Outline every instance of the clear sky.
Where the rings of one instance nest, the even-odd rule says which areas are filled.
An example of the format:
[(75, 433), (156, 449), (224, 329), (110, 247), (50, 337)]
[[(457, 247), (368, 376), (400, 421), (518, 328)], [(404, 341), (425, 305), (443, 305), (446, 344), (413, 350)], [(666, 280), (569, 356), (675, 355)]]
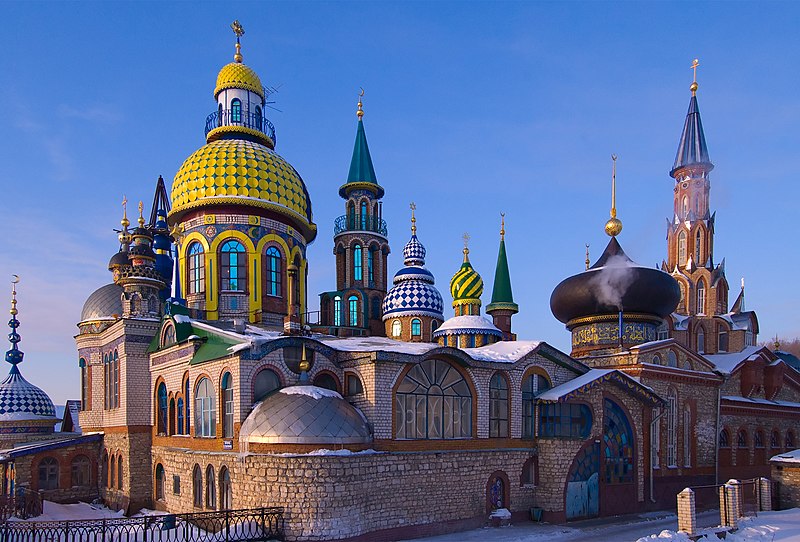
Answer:
[[(169, 182), (185, 158), (203, 143), (204, 118), (215, 108), (212, 93), (218, 69), (232, 60), (234, 38), (228, 24), (237, 17), (244, 24), (243, 55), (265, 84), (280, 88), (270, 115), (278, 133), (277, 151), (299, 170), (310, 190), (319, 236), (310, 249), (310, 294), (333, 288), (332, 223), (345, 209), (336, 191), (346, 178), (356, 129), (356, 94), (364, 86), (365, 126), (379, 182), (385, 187), (384, 210), (391, 242), (390, 273), (398, 268), (403, 245), (410, 235), (408, 202), (416, 201), (419, 233), (450, 315), (448, 281), (460, 264), (463, 232), (471, 234), (471, 260), (487, 284), (483, 305), (489, 302), (498, 242), (499, 212), (506, 212), (507, 244), (515, 299), (521, 308), (512, 325), (521, 338), (540, 339), (569, 352), (569, 334), (549, 311), (549, 296), (557, 282), (583, 269), (584, 243), (590, 243), (593, 261), (608, 241), (602, 230), (609, 211), (611, 152), (618, 154), (618, 210), (625, 227), (619, 239), (630, 258), (653, 266), (666, 256), (665, 219), (671, 215), (673, 182), (669, 175), (690, 97), (691, 59), (700, 57), (698, 100), (713, 163), (711, 208), (717, 211), (715, 259), (725, 257), (734, 300), (741, 276), (747, 277), (747, 308), (758, 310), (762, 339), (800, 336), (797, 231), (800, 89), (800, 7), (792, 3), (604, 3), (422, 2), (400, 3), (35, 2), (0, 2), (4, 30), (0, 35), (0, 101), (4, 109), (0, 155), (0, 293), (15, 272), (22, 276), (19, 298), (24, 375), (60, 401), (80, 396), (74, 337), (82, 303), (92, 291), (112, 280), (105, 266), (118, 247), (113, 228), (118, 227), (123, 194), (149, 207), (159, 173)], [(8, 294), (0, 294), (0, 306), (8, 306)]]

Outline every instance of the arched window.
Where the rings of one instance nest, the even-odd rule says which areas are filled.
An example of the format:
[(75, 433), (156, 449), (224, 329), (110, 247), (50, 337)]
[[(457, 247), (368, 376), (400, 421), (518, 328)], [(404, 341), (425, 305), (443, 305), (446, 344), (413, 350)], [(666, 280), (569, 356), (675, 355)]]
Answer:
[(165, 435), (167, 434), (167, 391), (165, 383), (161, 382), (157, 388), (157, 430), (158, 434)]
[(48, 456), (43, 458), (39, 463), (38, 468), (38, 490), (53, 490), (59, 488), (59, 465), (56, 459)]
[(685, 219), (688, 214), (689, 208), (688, 197), (684, 196), (682, 200), (682, 205), (683, 219), (684, 217)]
[(222, 381), (223, 416), (223, 438), (229, 438), (233, 437), (234, 431), (234, 399), (232, 378), (231, 374), (226, 372), (223, 376)]
[(337, 381), (331, 374), (327, 373), (320, 373), (315, 377), (313, 381), (313, 385), (318, 387), (327, 389), (338, 392), (338, 385)]
[(368, 249), (367, 254), (368, 281), (368, 285), (373, 287), (374, 283), (374, 251)]
[(71, 463), (71, 485), (74, 486), (83, 487), (91, 485), (90, 466), (90, 461), (86, 455), (79, 455), (74, 457)]
[(654, 355), (652, 359), (652, 363), (656, 365), (661, 365), (661, 357), (657, 354), (655, 355)]
[(123, 460), (121, 454), (117, 459), (117, 489), (122, 490), (123, 488)]
[(509, 437), (509, 431), (508, 385), (502, 374), (497, 373), (492, 376), (490, 381), (489, 392), (490, 390), (489, 419), (490, 437)]
[(89, 386), (88, 367), (84, 358), (80, 358), (79, 362), (80, 372), (81, 396), (81, 410), (84, 411), (89, 410), (90, 406)]
[(255, 124), (254, 128), (260, 131), (263, 131), (263, 121), (262, 110), (260, 106), (256, 106), (254, 110), (255, 112)]
[(360, 219), (361, 225), (361, 230), (367, 230), (367, 202), (362, 200), (360, 207), (361, 215)]
[(401, 336), (402, 330), (402, 324), (400, 320), (394, 320), (392, 323), (392, 336), (397, 338)]
[(208, 465), (206, 471), (205, 505), (206, 509), (216, 509), (216, 493), (215, 472), (212, 465)]
[(185, 434), (190, 434), (191, 407), (190, 406), (191, 402), (190, 385), (189, 379), (187, 374), (184, 383), (185, 410)]
[(118, 351), (114, 349), (113, 356), (113, 362), (112, 366), (113, 372), (113, 387), (112, 408), (118, 408), (120, 405), (120, 365)]
[(112, 489), (116, 488), (116, 456), (112, 455), (110, 459), (109, 478), (109, 483), (108, 487)]
[(667, 394), (666, 419), (667, 417), (666, 426), (666, 442), (667, 446), (666, 461), (668, 466), (677, 466), (677, 428), (678, 402), (677, 391), (673, 388), (669, 388)]
[(265, 274), (267, 282), (266, 294), (272, 296), (282, 296), (281, 285), (282, 273), (281, 252), (274, 246), (268, 248), (266, 252), (266, 272)]
[(165, 347), (176, 344), (176, 337), (175, 326), (170, 323), (165, 325), (164, 329), (161, 343), (161, 347)]
[(246, 252), (242, 244), (236, 240), (229, 240), (223, 244), (220, 250), (220, 254), (221, 284), (220, 289), (224, 291), (233, 291), (244, 292), (246, 283)]
[(697, 352), (701, 354), (705, 352), (705, 337), (704, 328), (700, 325), (697, 332)]
[(272, 369), (262, 369), (256, 376), (254, 380), (254, 403), (263, 400), (267, 395), (280, 388), (280, 380), (277, 374)]
[(342, 316), (342, 303), (341, 296), (336, 295), (334, 298), (333, 310), (334, 312), (333, 318), (334, 322), (334, 326), (341, 326)]
[(535, 430), (535, 418), (534, 414), (535, 400), (537, 396), (551, 387), (549, 380), (543, 375), (536, 373), (532, 373), (523, 379), (522, 388), (522, 434), (523, 438), (534, 438)]
[(156, 500), (163, 501), (165, 498), (165, 473), (163, 465), (161, 463), (157, 463), (155, 470), (155, 496)]
[(231, 102), (231, 121), (239, 123), (242, 121), (242, 109), (241, 102), (238, 98), (234, 98)]
[(203, 377), (197, 385), (195, 393), (195, 436), (202, 437), (212, 437), (216, 435), (216, 401), (213, 386), (209, 378)]
[(223, 107), (221, 103), (218, 106), (217, 127), (222, 126), (223, 112)]
[(699, 314), (705, 314), (706, 310), (706, 293), (705, 284), (703, 280), (701, 279), (698, 284), (697, 289), (697, 307), (696, 312)]
[(702, 264), (701, 258), (702, 238), (700, 229), (698, 229), (696, 233), (695, 244), (695, 262), (698, 266)]
[(363, 261), (362, 248), (360, 244), (355, 244), (353, 251), (354, 280), (361, 281), (363, 278)]
[(747, 433), (745, 429), (740, 429), (737, 435), (737, 448), (748, 448), (748, 442)]
[(467, 438), (472, 436), (472, 395), (468, 384), (459, 371), (445, 361), (437, 360), (425, 360), (411, 368), (398, 387), (395, 399), (395, 417), (398, 439), (444, 439)]
[(360, 394), (364, 392), (362, 383), (358, 376), (352, 373), (347, 373), (346, 378), (346, 392), (347, 396), (352, 396)]
[(728, 432), (727, 429), (723, 429), (720, 433), (719, 438), (719, 447), (722, 448), (729, 448), (730, 446), (730, 437)]
[(169, 400), (169, 410), (168, 423), (169, 429), (168, 434), (172, 435), (176, 434), (175, 428), (176, 420), (176, 411), (175, 402), (174, 398)]
[(521, 478), (521, 484), (524, 486), (536, 486), (539, 482), (539, 475), (538, 456), (532, 456), (527, 460), (523, 466)]
[(421, 320), (417, 318), (413, 318), (411, 322), (411, 333), (412, 337), (417, 336), (421, 336)]
[(678, 266), (685, 266), (687, 262), (687, 236), (685, 231), (680, 231), (678, 238)]
[(104, 389), (104, 409), (108, 409), (111, 408), (111, 394), (112, 390), (111, 375), (111, 366), (110, 359), (108, 354), (103, 354), (103, 371)]
[(193, 505), (198, 508), (202, 508), (203, 504), (203, 479), (202, 472), (198, 464), (194, 465), (192, 478), (193, 482)]
[(774, 449), (778, 449), (780, 446), (780, 436), (779, 431), (775, 430), (771, 432), (770, 443), (770, 448)]
[(788, 430), (785, 439), (785, 448), (787, 451), (792, 450), (795, 448), (795, 436), (793, 431), (792, 430)]
[(177, 434), (185, 434), (184, 417), (184, 402), (183, 398), (179, 398), (177, 402)]
[(435, 332), (438, 328), (440, 326), (440, 322), (438, 320), (434, 319), (431, 322), (431, 333)]
[(349, 325), (352, 327), (357, 327), (359, 322), (359, 305), (358, 296), (352, 295), (348, 298), (349, 318)]
[(188, 256), (187, 271), (188, 294), (200, 294), (205, 292), (205, 260), (204, 249), (201, 243), (197, 242), (192, 242), (187, 251)]
[(230, 475), (229, 471), (225, 465), (220, 470), (219, 478), (220, 492), (220, 509), (227, 510), (232, 508), (232, 489)]
[(628, 483), (633, 482), (634, 476), (633, 432), (630, 424), (622, 408), (609, 399), (604, 399), (604, 413), (603, 432), (605, 468), (605, 480), (606, 484)]
[(761, 431), (760, 429), (755, 431), (754, 436), (754, 447), (757, 448), (764, 448), (765, 446), (764, 438), (764, 434), (762, 430)]
[(668, 351), (667, 361), (667, 365), (670, 367), (677, 367), (677, 356), (674, 351), (670, 350), (671, 351)]
[(355, 230), (355, 204), (352, 200), (348, 204), (348, 210), (347, 214), (348, 218), (348, 229)]
[(683, 419), (683, 451), (684, 467), (691, 467), (691, 443), (694, 439), (692, 437), (692, 429), (694, 424), (692, 422), (692, 415), (690, 406), (688, 404), (684, 406)]
[(498, 475), (489, 480), (488, 494), (489, 493), (488, 497), (491, 509), (494, 510), (507, 507), (505, 481), (503, 477)]

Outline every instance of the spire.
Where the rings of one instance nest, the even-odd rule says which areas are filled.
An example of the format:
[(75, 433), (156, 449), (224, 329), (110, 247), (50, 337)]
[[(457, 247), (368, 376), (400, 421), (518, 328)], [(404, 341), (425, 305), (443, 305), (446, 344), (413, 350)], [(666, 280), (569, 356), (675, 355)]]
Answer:
[(20, 324), (17, 318), (18, 311), (16, 307), (17, 303), (16, 294), (16, 285), (20, 280), (18, 275), (12, 275), (12, 297), (10, 313), (12, 317), (8, 324), (11, 329), (9, 336), (9, 340), (11, 344), (11, 349), (6, 352), (5, 360), (12, 365), (12, 373), (16, 370), (16, 366), (23, 361), (24, 353), (18, 349), (18, 344), (21, 340), (20, 335), (16, 332)]
[(236, 52), (234, 56), (234, 61), (241, 64), (243, 61), (243, 57), (241, 53), (241, 47), (240, 40), (241, 36), (245, 33), (243, 28), (239, 21), (235, 20), (231, 25), (231, 28), (236, 36)]
[(622, 222), (617, 218), (616, 203), (616, 165), (617, 155), (613, 154), (611, 155), (612, 161), (612, 197), (610, 214), (610, 218), (605, 225), (605, 232), (612, 237), (616, 237), (622, 230)]
[(689, 107), (680, 140), (673, 168), (669, 173), (672, 177), (677, 179), (676, 174), (680, 169), (690, 166), (701, 166), (706, 172), (710, 172), (714, 167), (710, 160), (699, 111), (696, 95), (698, 84), (696, 78), (696, 70), (700, 62), (695, 58), (691, 67), (694, 72), (694, 79), (690, 87), (691, 95)]
[(357, 114), (358, 120), (356, 137), (348, 175), (346, 183), (341, 187), (339, 192), (341, 197), (347, 198), (351, 190), (358, 188), (366, 188), (374, 192), (376, 198), (381, 198), (384, 194), (384, 189), (379, 185), (371, 157), (368, 145), (363, 122), (363, 100), (364, 91), (362, 87), (359, 96), (357, 106)]
[(512, 289), (504, 239), (505, 232), (504, 219), (504, 214), (501, 212), (501, 235), (491, 300), (491, 303), (485, 308), (489, 314), (494, 310), (501, 309), (512, 311), (518, 313), (518, 306), (513, 299)]
[(738, 314), (742, 313), (746, 311), (745, 306), (745, 282), (743, 277), (741, 280), (741, 288), (740, 292), (738, 296), (734, 302), (730, 312), (733, 313)]

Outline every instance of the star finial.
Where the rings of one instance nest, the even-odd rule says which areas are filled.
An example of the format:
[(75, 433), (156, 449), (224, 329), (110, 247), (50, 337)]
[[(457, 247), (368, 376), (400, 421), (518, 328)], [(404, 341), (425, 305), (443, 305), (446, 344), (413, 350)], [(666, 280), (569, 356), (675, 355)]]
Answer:
[(241, 49), (240, 38), (245, 32), (242, 26), (238, 20), (236, 20), (231, 24), (231, 28), (237, 37), (236, 46), (236, 52), (234, 56), (234, 61), (237, 63), (242, 63), (243, 57), (241, 54)]
[(357, 115), (358, 119), (361, 120), (364, 114), (362, 107), (363, 107), (362, 98), (364, 96), (365, 92), (363, 88), (364, 87), (360, 87), (359, 100), (358, 98), (357, 108), (358, 106)]
[(695, 58), (692, 62), (690, 67), (693, 71), (693, 83), (689, 86), (693, 96), (695, 95), (698, 88), (697, 77), (696, 78), (697, 69), (699, 65), (699, 59)]
[(412, 225), (411, 227), (412, 235), (416, 235), (416, 221), (415, 214), (416, 206), (414, 202), (410, 202), (411, 216), (411, 221)]

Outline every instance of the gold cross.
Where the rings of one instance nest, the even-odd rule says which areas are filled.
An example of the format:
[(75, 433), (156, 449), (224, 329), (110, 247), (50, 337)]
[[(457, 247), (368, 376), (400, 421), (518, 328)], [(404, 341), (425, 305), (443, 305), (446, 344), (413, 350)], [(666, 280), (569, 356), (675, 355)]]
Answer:
[(692, 68), (694, 73), (693, 79), (693, 82), (696, 82), (696, 74), (697, 68), (699, 65), (699, 59), (695, 58), (692, 62), (691, 66), (691, 70)]
[(469, 241), (471, 238), (469, 234), (465, 232), (462, 237), (464, 243), (464, 247), (468, 249), (468, 245)]
[(245, 32), (242, 26), (238, 20), (235, 20), (231, 25), (231, 27), (234, 33), (237, 37), (237, 44), (239, 41), (239, 39)]
[(126, 217), (127, 207), (127, 205), (128, 201), (125, 195), (123, 195), (122, 205), (123, 207), (123, 216)]
[(410, 202), (410, 208), (412, 212), (411, 215), (411, 219), (412, 225), (411, 229), (412, 231), (412, 235), (416, 235), (416, 223), (415, 213), (416, 206), (414, 202)]

